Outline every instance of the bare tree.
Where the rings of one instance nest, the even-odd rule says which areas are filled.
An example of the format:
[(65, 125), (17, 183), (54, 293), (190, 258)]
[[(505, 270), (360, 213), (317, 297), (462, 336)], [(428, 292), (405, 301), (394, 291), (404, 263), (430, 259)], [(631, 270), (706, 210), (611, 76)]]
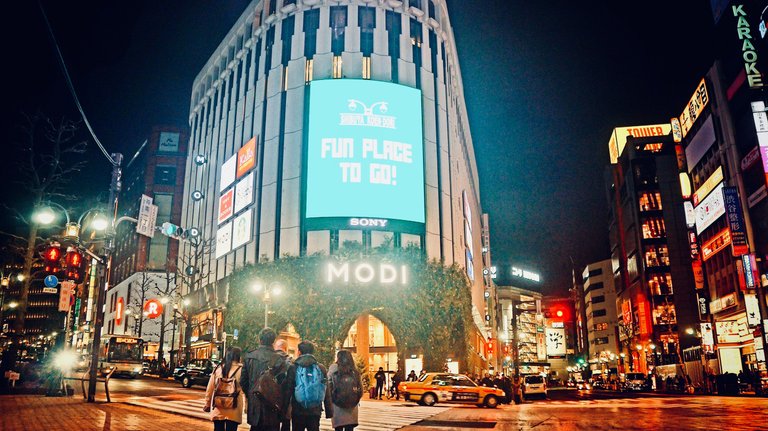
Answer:
[[(29, 197), (33, 211), (52, 198), (67, 200), (73, 200), (73, 196), (66, 193), (66, 188), (73, 175), (81, 171), (85, 164), (83, 154), (86, 148), (86, 142), (77, 140), (78, 123), (63, 118), (55, 122), (39, 113), (33, 116), (24, 116), (24, 122), (21, 126), (21, 140), (15, 143), (22, 156), (17, 166), (18, 183)], [(38, 236), (38, 226), (17, 210), (10, 209), (15, 212), (18, 220), (29, 228), (24, 252), (22, 273), (24, 277), (21, 290), (15, 327), (16, 335), (24, 334), (26, 313), (31, 279), (30, 275), (37, 256), (36, 251), (41, 240)]]
[[(127, 307), (135, 317), (137, 327), (136, 332), (138, 337), (141, 337), (143, 332), (143, 325), (145, 318), (143, 311), (144, 304), (151, 295), (151, 288), (153, 287), (157, 288), (157, 284), (147, 272), (143, 271), (139, 274), (139, 279), (134, 282), (137, 289), (136, 291), (137, 295), (133, 297), (130, 303)], [(133, 292), (133, 285), (128, 288)]]
[[(185, 246), (180, 248), (182, 251), (179, 256), (179, 262), (176, 275), (178, 290), (180, 297), (182, 292), (181, 287), (185, 285), (187, 294), (197, 290), (202, 286), (204, 281), (208, 281), (212, 275), (214, 275), (211, 261), (215, 251), (215, 237), (204, 238), (204, 237), (183, 245)], [(185, 360), (189, 360), (191, 356), (191, 340), (193, 317), (193, 312), (198, 310), (191, 306), (184, 306), (178, 313), (179, 317), (183, 320), (184, 328)], [(202, 305), (203, 304), (198, 304), (198, 308)]]

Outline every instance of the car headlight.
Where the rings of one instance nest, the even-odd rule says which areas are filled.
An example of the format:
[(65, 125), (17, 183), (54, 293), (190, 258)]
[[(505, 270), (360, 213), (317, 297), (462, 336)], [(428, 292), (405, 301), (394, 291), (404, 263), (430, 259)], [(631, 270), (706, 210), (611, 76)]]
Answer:
[(142, 367), (135, 367), (133, 371), (136, 372), (140, 372), (142, 371)]

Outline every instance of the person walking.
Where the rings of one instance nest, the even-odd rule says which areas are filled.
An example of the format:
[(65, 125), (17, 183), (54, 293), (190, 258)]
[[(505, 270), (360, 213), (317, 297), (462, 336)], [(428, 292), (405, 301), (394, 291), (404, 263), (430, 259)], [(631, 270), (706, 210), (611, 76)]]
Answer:
[(333, 410), (332, 423), (333, 428), (337, 431), (353, 431), (358, 424), (359, 402), (362, 397), (362, 383), (360, 374), (356, 367), (351, 353), (347, 350), (338, 350), (336, 358), (336, 362), (330, 365), (328, 372), (328, 378), (330, 389)]
[[(287, 385), (284, 386), (283, 400), (284, 402), (282, 408), (285, 414), (281, 421), (280, 431), (291, 431), (291, 418), (292, 412), (291, 399), (293, 394), (287, 391)], [(286, 363), (289, 370), (292, 365), (292, 359), (287, 351), (288, 346), (286, 339), (279, 339), (274, 343), (274, 348), (277, 354), (281, 356)]]
[[(240, 384), (247, 397), (247, 419), (252, 431), (279, 431), (281, 423), (287, 412), (283, 410), (284, 403), (283, 398), (284, 392), (293, 392), (293, 385), (287, 377), (288, 367), (285, 360), (272, 347), (276, 338), (276, 332), (270, 328), (263, 328), (259, 334), (259, 347), (249, 352), (245, 355)], [(284, 385), (288, 385), (287, 389)]]
[(288, 378), (294, 382), (294, 392), (291, 399), (292, 419), (292, 426), (294, 431), (319, 431), (320, 418), (324, 409), (327, 420), (333, 417), (333, 406), (331, 400), (331, 394), (327, 376), (327, 369), (317, 361), (313, 355), (315, 347), (311, 341), (303, 341), (297, 346), (300, 355), (289, 369)]
[(382, 398), (382, 394), (384, 394), (385, 390), (386, 375), (383, 369), (383, 367), (379, 367), (378, 371), (375, 373), (374, 377), (376, 381), (376, 396), (380, 401)]
[(417, 381), (418, 378), (415, 372), (415, 370), (411, 370), (406, 379), (406, 381), (413, 381), (413, 382)]
[(242, 423), (245, 398), (239, 382), (241, 378), (242, 369), (241, 356), (241, 349), (237, 347), (231, 347), (226, 354), (224, 362), (216, 367), (210, 378), (206, 389), (204, 411), (209, 413), (214, 425), (214, 431), (236, 431), (240, 423)]
[(403, 380), (402, 375), (400, 370), (396, 371), (398, 372), (395, 372), (391, 379), (391, 384), (393, 389), (392, 392), (393, 392), (396, 399), (397, 400), (401, 399), (400, 398), (399, 389), (399, 385)]

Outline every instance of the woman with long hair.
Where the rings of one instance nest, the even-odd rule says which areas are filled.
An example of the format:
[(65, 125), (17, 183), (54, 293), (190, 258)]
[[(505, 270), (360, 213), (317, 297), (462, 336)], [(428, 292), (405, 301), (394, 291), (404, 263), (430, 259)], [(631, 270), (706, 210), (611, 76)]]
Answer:
[(231, 347), (226, 354), (224, 362), (219, 364), (211, 376), (206, 389), (204, 411), (209, 412), (214, 425), (214, 431), (236, 431), (239, 425), (243, 420), (243, 412), (245, 404), (243, 391), (240, 384), (242, 364), (241, 359), (242, 350), (238, 347)]
[(360, 373), (357, 369), (353, 356), (348, 350), (338, 350), (336, 357), (336, 362), (330, 365), (328, 372), (328, 378), (333, 407), (332, 425), (336, 431), (353, 431), (358, 424), (358, 417), (359, 401), (362, 396), (362, 385)]

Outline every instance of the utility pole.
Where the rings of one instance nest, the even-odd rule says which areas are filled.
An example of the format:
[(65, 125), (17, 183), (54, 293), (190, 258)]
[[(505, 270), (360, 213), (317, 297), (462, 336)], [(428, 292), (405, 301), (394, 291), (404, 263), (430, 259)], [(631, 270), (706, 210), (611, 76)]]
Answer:
[(103, 277), (103, 287), (97, 289), (96, 308), (96, 313), (94, 321), (91, 354), (91, 362), (87, 401), (90, 402), (95, 402), (96, 387), (98, 371), (99, 354), (101, 341), (101, 333), (104, 321), (104, 310), (106, 299), (106, 294), (110, 286), (110, 280), (112, 257), (112, 251), (114, 247), (114, 243), (118, 205), (118, 198), (121, 187), (122, 166), (123, 155), (119, 153), (112, 153), (111, 158), (113, 161), (108, 206), (114, 214), (108, 230), (104, 252), (104, 261), (106, 266)]

